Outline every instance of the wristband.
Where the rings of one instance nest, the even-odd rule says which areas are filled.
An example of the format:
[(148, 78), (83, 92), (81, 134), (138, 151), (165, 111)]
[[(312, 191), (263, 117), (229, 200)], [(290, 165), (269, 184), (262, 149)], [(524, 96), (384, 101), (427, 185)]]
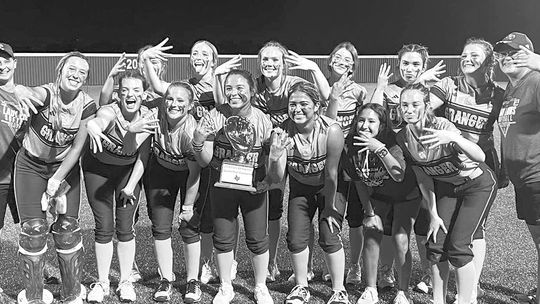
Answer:
[(193, 205), (183, 205), (182, 207), (182, 211), (193, 211)]
[(196, 143), (192, 141), (192, 144), (191, 142), (194, 151), (197, 152), (201, 152), (203, 149), (204, 143), (198, 144), (196, 144)]
[(387, 148), (383, 145), (374, 151), (374, 152), (379, 158), (383, 159), (389, 152)]

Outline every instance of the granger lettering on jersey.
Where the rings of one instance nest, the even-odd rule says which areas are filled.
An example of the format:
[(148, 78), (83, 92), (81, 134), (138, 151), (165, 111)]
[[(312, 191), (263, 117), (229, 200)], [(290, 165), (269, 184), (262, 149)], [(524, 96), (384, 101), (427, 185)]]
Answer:
[(520, 100), (517, 98), (512, 98), (509, 100), (505, 100), (503, 103), (502, 108), (499, 115), (498, 122), (501, 131), (504, 137), (506, 137), (508, 130), (511, 125), (515, 124), (515, 117), (516, 109), (519, 104)]
[(420, 168), (429, 176), (434, 177), (450, 177), (457, 176), (464, 167), (460, 164), (460, 160), (452, 154), (430, 162), (419, 164)]
[(312, 176), (317, 176), (324, 172), (324, 169), (326, 161), (326, 154), (314, 158), (304, 159), (295, 155), (287, 157), (287, 165), (289, 169), (294, 171), (307, 177)]
[(461, 134), (467, 138), (467, 133), (480, 134), (486, 135), (491, 133), (493, 129), (492, 125), (487, 125), (489, 114), (485, 112), (474, 109), (454, 103), (449, 103), (445, 110), (445, 117), (455, 124), (457, 128), (465, 132)]
[(62, 148), (66, 147), (70, 145), (74, 139), (78, 131), (78, 128), (64, 128), (55, 132), (52, 125), (45, 116), (45, 112), (41, 111), (38, 115), (35, 115), (31, 125), (30, 129), (34, 134), (38, 135), (38, 138), (46, 145), (50, 147), (57, 147)]
[[(226, 138), (225, 135), (220, 136), (218, 135), (214, 145), (213, 156), (211, 163), (212, 167), (218, 170), (221, 166), (221, 163), (226, 159), (232, 159), (235, 155), (235, 151), (230, 143)], [(262, 147), (254, 147), (251, 152), (246, 155), (246, 159), (247, 163), (251, 165), (255, 168), (258, 168), (265, 165), (259, 163), (259, 155), (263, 152)]]
[[(178, 171), (187, 170), (186, 155), (182, 154), (182, 152), (181, 151), (179, 155), (174, 155), (165, 150), (159, 145), (154, 142), (153, 147), (153, 152), (160, 162), (161, 164), (161, 161), (168, 163), (178, 168)], [(166, 167), (170, 168), (169, 166)]]

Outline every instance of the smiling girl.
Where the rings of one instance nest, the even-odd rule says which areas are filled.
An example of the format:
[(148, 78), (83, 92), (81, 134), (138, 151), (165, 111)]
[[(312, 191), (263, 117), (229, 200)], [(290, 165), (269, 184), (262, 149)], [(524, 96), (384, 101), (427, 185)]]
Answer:
[(391, 236), (396, 250), (395, 254), (396, 266), (399, 278), (398, 291), (392, 303), (399, 304), (407, 304), (412, 303), (408, 290), (412, 264), (412, 257), (409, 246), (410, 242), (409, 236), (421, 202), (421, 196), (413, 171), (405, 163), (402, 150), (395, 141), (395, 136), (388, 121), (385, 109), (380, 104), (368, 103), (360, 108), (351, 133), (347, 136), (343, 163), (346, 171), (353, 179), (360, 201), (351, 203), (362, 204), (365, 211), (362, 220), (362, 213), (350, 215), (361, 219), (364, 227), (365, 246), (363, 252), (367, 287), (358, 300), (357, 304), (373, 304), (378, 302), (377, 281), (377, 269), (380, 245), (383, 233)]
[(495, 198), (496, 188), (496, 179), (492, 170), (483, 163), (485, 155), (479, 146), (460, 135), (460, 131), (448, 119), (432, 116), (429, 90), (421, 84), (415, 84), (402, 89), (400, 107), (404, 121), (408, 124), (397, 134), (397, 141), (405, 154), (405, 158), (415, 172), (422, 195), (428, 206), (430, 221), (428, 232), (427, 256), (432, 265), (433, 295), (435, 304), (446, 303), (447, 286), (449, 273), (449, 263), (455, 267), (459, 292), (458, 303), (471, 303), (473, 299), (473, 287), (475, 289), (476, 273), (471, 246), (474, 233), (481, 224), (489, 206)]

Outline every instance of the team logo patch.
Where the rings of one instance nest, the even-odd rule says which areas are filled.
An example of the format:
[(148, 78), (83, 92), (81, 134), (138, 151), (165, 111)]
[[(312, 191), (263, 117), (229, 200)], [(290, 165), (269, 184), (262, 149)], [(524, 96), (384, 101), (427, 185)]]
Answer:
[(502, 107), (499, 117), (498, 121), (501, 132), (506, 138), (508, 130), (511, 125), (515, 124), (515, 115), (516, 109), (519, 104), (520, 100), (516, 98), (512, 98), (512, 99), (504, 101)]

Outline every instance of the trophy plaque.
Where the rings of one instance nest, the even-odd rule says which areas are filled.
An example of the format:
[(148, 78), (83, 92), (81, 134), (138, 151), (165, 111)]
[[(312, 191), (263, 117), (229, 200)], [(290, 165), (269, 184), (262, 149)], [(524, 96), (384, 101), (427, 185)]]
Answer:
[(253, 124), (246, 118), (238, 116), (230, 116), (225, 122), (223, 129), (224, 133), (233, 147), (234, 153), (233, 157), (230, 159), (223, 160), (220, 175), (220, 180), (214, 184), (218, 187), (252, 192), (257, 190), (253, 185), (253, 174), (254, 168), (247, 158), (255, 143), (255, 130)]

